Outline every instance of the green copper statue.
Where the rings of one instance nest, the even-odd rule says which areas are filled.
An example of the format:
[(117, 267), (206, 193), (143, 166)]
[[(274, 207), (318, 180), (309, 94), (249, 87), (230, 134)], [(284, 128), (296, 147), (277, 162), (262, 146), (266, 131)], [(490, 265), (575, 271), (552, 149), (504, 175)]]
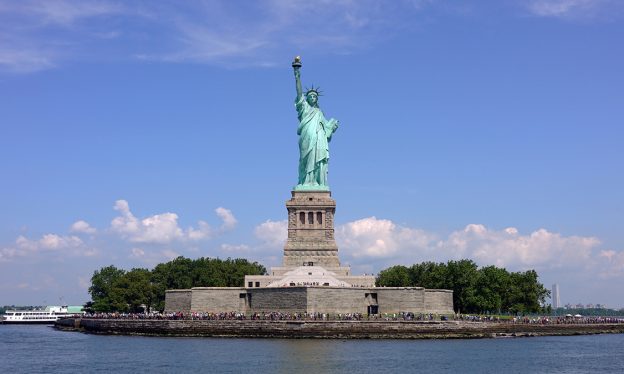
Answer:
[(292, 64), (294, 71), (297, 95), (295, 103), (299, 121), (297, 132), (299, 136), (299, 148), (300, 152), (298, 185), (293, 189), (298, 190), (330, 190), (327, 182), (329, 154), (329, 143), (333, 134), (338, 127), (338, 121), (334, 119), (326, 119), (318, 105), (319, 89), (312, 87), (303, 94), (300, 78), (301, 59), (298, 55)]

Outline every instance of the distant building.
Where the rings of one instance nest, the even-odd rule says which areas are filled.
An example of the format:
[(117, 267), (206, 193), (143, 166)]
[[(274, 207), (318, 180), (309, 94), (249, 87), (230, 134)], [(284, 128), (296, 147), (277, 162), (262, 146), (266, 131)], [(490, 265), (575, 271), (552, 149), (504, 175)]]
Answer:
[(552, 285), (552, 296), (551, 294), (552, 301), (552, 305), (553, 309), (556, 309), (561, 307), (559, 285), (555, 283), (555, 284)]

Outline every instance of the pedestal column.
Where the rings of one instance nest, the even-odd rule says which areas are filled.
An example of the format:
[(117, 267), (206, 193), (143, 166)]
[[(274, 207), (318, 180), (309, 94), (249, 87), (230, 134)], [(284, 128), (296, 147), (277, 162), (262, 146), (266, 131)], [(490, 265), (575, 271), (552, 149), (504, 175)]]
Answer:
[(295, 267), (307, 265), (321, 266), (326, 268), (339, 267), (338, 250), (334, 236), (334, 216), (336, 203), (331, 197), (331, 191), (292, 191), (292, 198), (285, 203), (288, 211), (288, 236), (284, 251), (283, 266), (288, 267)]

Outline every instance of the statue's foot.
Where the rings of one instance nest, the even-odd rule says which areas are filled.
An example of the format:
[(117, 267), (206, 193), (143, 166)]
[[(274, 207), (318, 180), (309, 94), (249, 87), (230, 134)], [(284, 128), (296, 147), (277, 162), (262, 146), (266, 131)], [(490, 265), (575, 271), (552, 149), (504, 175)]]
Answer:
[(296, 191), (327, 191), (329, 190), (329, 186), (323, 185), (317, 183), (313, 184), (299, 184), (293, 188)]

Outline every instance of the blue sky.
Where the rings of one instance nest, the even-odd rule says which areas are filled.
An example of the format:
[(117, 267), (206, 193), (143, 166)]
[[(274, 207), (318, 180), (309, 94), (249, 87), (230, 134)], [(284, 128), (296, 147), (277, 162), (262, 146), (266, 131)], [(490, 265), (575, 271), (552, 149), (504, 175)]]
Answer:
[(273, 267), (280, 264), (285, 234), (286, 202), (297, 179), (297, 144), (292, 57), (301, 54), (303, 85), (320, 85), (324, 93), (319, 102), (326, 115), (341, 120), (331, 143), (330, 184), (337, 203), (336, 228), (342, 262), (362, 273), (375, 273), (389, 265), (471, 258), (481, 265), (499, 265), (514, 271), (536, 269), (546, 287), (560, 283), (562, 303), (598, 303), (624, 308), (624, 237), (621, 226), (624, 209), (624, 94), (623, 3), (614, 0), (392, 1), (96, 1), (0, 1), (0, 304), (85, 303), (90, 275), (102, 266), (149, 267), (177, 256), (244, 257)]

